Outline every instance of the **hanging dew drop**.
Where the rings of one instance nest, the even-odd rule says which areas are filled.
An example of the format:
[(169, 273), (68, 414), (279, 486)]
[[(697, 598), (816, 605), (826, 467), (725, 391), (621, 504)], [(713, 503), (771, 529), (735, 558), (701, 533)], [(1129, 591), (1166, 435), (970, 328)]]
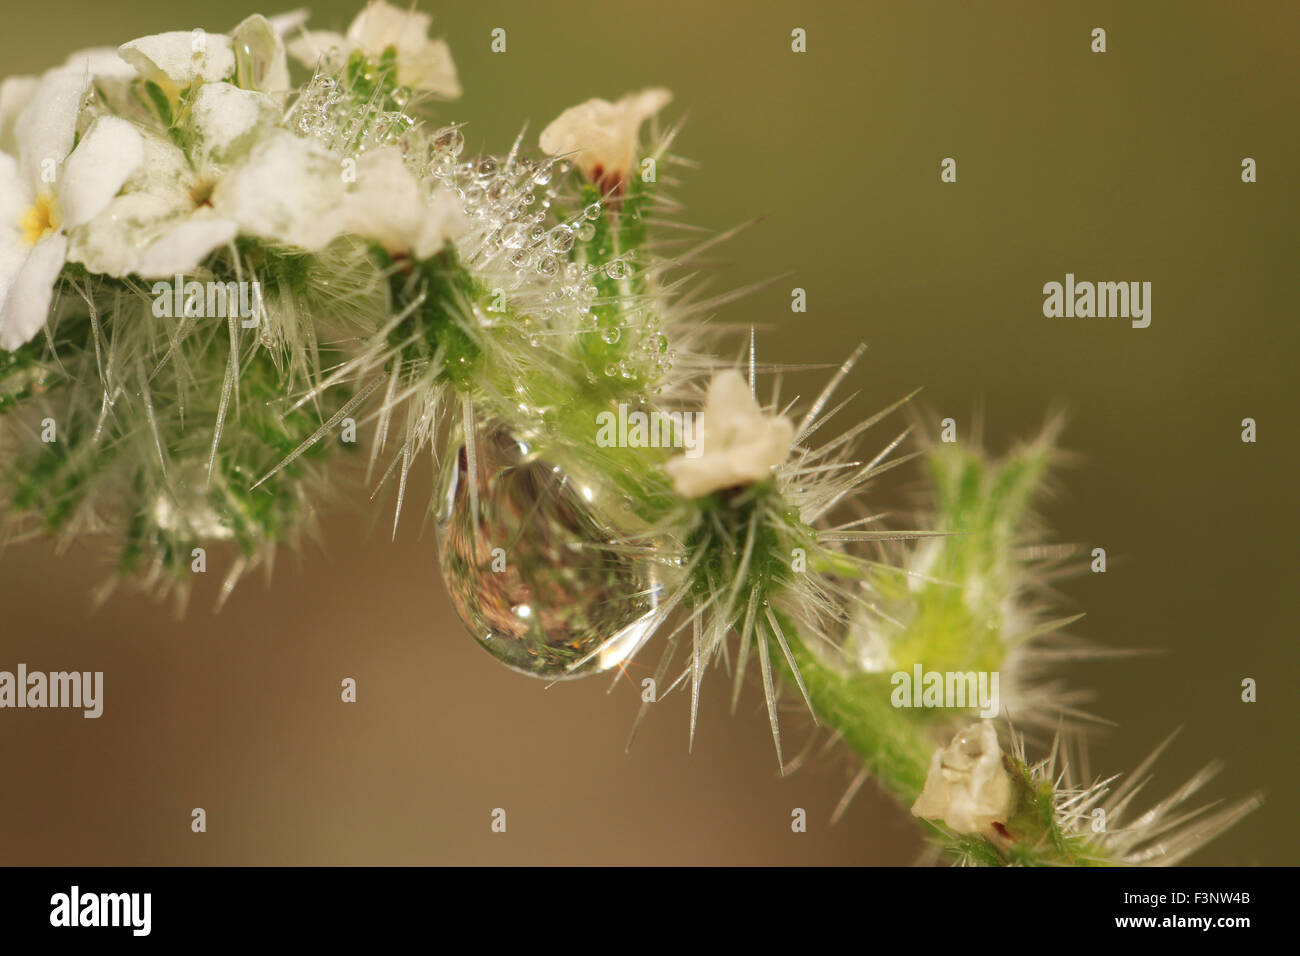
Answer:
[(436, 522), (441, 571), (452, 602), (469, 633), (491, 654), (517, 671), (553, 681), (597, 673), (621, 664), (650, 633), (663, 586), (654, 560), (609, 548), (619, 537), (597, 491), (567, 467), (546, 459), (534, 446), (498, 425), (478, 425), (469, 455), (460, 425), (453, 429), (440, 472)]
[[(232, 40), (235, 56), (237, 82), (244, 89), (264, 89), (276, 61), (275, 57), (277, 45), (275, 34), (264, 21), (250, 21), (236, 30)], [(282, 48), (279, 56), (284, 57)]]

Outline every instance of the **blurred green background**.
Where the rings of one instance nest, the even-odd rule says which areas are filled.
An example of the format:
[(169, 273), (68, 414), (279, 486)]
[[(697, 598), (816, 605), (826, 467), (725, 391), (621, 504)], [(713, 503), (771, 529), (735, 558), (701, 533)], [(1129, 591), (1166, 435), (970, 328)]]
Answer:
[[(764, 220), (721, 248), (717, 291), (791, 273), (767, 289), (719, 311), (718, 320), (760, 324), (760, 358), (837, 364), (859, 340), (871, 345), (852, 380), (863, 416), (919, 385), (925, 418), (954, 417), (967, 437), (978, 412), (993, 449), (1036, 431), (1050, 408), (1066, 409), (1072, 464), (1058, 473), (1046, 514), (1058, 540), (1107, 549), (1111, 570), (1064, 583), (1068, 610), (1088, 612), (1075, 631), (1106, 646), (1164, 650), (1161, 654), (1072, 666), (1071, 683), (1097, 688), (1094, 710), (1115, 723), (1093, 737), (1091, 769), (1099, 776), (1130, 769), (1174, 727), (1185, 729), (1156, 770), (1149, 796), (1164, 796), (1214, 756), (1228, 764), (1206, 796), (1226, 799), (1263, 789), (1265, 807), (1192, 859), (1201, 863), (1297, 863), (1297, 824), (1286, 803), (1297, 784), (1295, 431), (1297, 144), (1300, 7), (1293, 3), (638, 3), (424, 3), (451, 44), (467, 94), (442, 115), (467, 122), (469, 149), (504, 150), (525, 121), (531, 138), (565, 106), (658, 83), (677, 93), (668, 115), (689, 117), (676, 151), (701, 165), (680, 172), (686, 220), (715, 232), (761, 214)], [(638, 701), (632, 684), (596, 680), (551, 689), (502, 669), (462, 634), (443, 596), (430, 539), (409, 519), (393, 545), (387, 539), (388, 507), (363, 501), (324, 525), (324, 547), (281, 559), (270, 587), (248, 580), (219, 616), (207, 611), (217, 581), (198, 591), (187, 619), (126, 593), (93, 611), (87, 594), (105, 572), (88, 545), (57, 556), (45, 542), (8, 549), (0, 559), (0, 668), (105, 670), (105, 717), (95, 722), (61, 711), (0, 713), (0, 863), (907, 863), (920, 847), (910, 820), (867, 786), (834, 830), (826, 822), (851, 773), (846, 757), (818, 757), (792, 777), (779, 779), (756, 686), (731, 718), (720, 674), (711, 682), (694, 755), (687, 755), (685, 700), (656, 707), (629, 757), (621, 751)], [(257, 7), (236, 2), (47, 0), (37, 5), (4, 0), (3, 73), (39, 72), (75, 49), (172, 29), (226, 30)], [(1081, 279), (1152, 281), (1152, 323), (1042, 317), (1042, 285), (1069, 272)], [(879, 490), (881, 508), (904, 507), (915, 489), (900, 468)], [(313, 27), (345, 28), (355, 6), (334, 0), (314, 6)], [(342, 677), (358, 679), (359, 703), (337, 703)], [(807, 289), (808, 315), (790, 315), (791, 287)], [(208, 810), (208, 834), (189, 833), (189, 809)], [(790, 833), (791, 808), (808, 809), (809, 833)], [(1259, 702), (1240, 702), (1241, 678), (1259, 681)], [(494, 807), (508, 810), (508, 833), (488, 832)], [(1107, 29), (1108, 53), (1089, 52), (1092, 28)], [(939, 182), (942, 158), (957, 159), (958, 183)], [(1240, 442), (1242, 418), (1257, 419), (1259, 443)], [(507, 53), (490, 53), (490, 30), (507, 29)], [(807, 54), (790, 52), (792, 28), (807, 30)], [(1239, 165), (1256, 158), (1259, 182), (1242, 184)]]

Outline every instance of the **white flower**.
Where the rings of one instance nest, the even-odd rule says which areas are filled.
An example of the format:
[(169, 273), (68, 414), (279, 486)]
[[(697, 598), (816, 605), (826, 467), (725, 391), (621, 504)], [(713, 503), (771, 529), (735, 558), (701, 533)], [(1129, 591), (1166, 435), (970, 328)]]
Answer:
[(923, 790), (911, 809), (914, 815), (925, 819), (939, 820), (958, 833), (990, 833), (993, 823), (1005, 823), (1012, 809), (1012, 781), (1004, 767), (995, 729), (990, 722), (985, 721), (969, 726), (955, 735), (947, 747), (937, 750), (932, 756)]
[[(8, 128), (18, 155), (0, 154), (0, 347), (11, 351), (31, 339), (47, 320), (54, 285), (67, 259), (68, 234), (102, 211), (144, 160), (140, 134), (129, 122), (108, 115), (96, 119), (73, 150), (79, 111), (91, 82), (91, 71), (85, 62), (51, 70), (34, 85), (7, 86), (8, 95), (0, 95), (0, 133)], [(10, 111), (23, 99), (21, 108)]]
[(711, 382), (705, 406), (697, 429), (698, 457), (688, 454), (671, 460), (666, 466), (675, 489), (684, 497), (700, 497), (721, 489), (763, 480), (787, 458), (794, 435), (793, 425), (785, 417), (764, 415), (740, 372), (730, 369), (718, 373)]
[(146, 79), (155, 83), (173, 100), (179, 92), (199, 82), (209, 83), (230, 79), (235, 71), (235, 55), (230, 37), (220, 34), (210, 34), (200, 30), (171, 32), (143, 37), (129, 42), (119, 48), (119, 55)]
[[(229, 36), (200, 30), (170, 32), (148, 36), (128, 42), (117, 50), (119, 57), (144, 79), (156, 83), (176, 106), (178, 93), (194, 85), (230, 81), (245, 89), (267, 93), (284, 92), (291, 87), (281, 27), (291, 25), (293, 21), (281, 21), (281, 26), (256, 13), (242, 21)], [(92, 50), (82, 56), (92, 55), (102, 60), (104, 51)]]
[(167, 137), (155, 134), (142, 136), (146, 161), (102, 213), (73, 234), (68, 257), (95, 272), (118, 276), (133, 274), (149, 279), (191, 273), (210, 255), (239, 236), (252, 236), (310, 251), (319, 251), (344, 233), (379, 242), (391, 253), (428, 258), (447, 241), (463, 234), (469, 228), (459, 202), (445, 189), (429, 198), (396, 149), (382, 146), (357, 158), (354, 177), (344, 177), (344, 158), (312, 140), (301, 138), (276, 125), (280, 114), (268, 96), (220, 82), (204, 84), (191, 106), (192, 150), (188, 156)]
[(405, 11), (380, 0), (374, 0), (354, 19), (345, 36), (331, 31), (305, 31), (289, 43), (289, 53), (306, 66), (314, 68), (322, 56), (329, 57), (334, 50), (345, 57), (359, 50), (373, 63), (378, 63), (387, 50), (394, 53), (396, 65), (396, 83), (401, 86), (434, 93), (449, 98), (460, 97), (461, 89), (449, 48), (444, 40), (427, 36), (433, 18), (426, 14)]
[(458, 239), (470, 229), (470, 223), (458, 198), (448, 189), (440, 188), (427, 200), (425, 191), (406, 165), (399, 151), (391, 146), (367, 151), (358, 161), (355, 184), (348, 192), (341, 210), (343, 231), (379, 242), (390, 254), (411, 256), (424, 261), (440, 250), (446, 241)]
[[(160, 34), (125, 43), (119, 53), (142, 77), (159, 85), (173, 100), (182, 89), (194, 88), (183, 115), (188, 153), (163, 131), (147, 131), (140, 138), (145, 160), (103, 211), (70, 234), (68, 258), (100, 274), (157, 278), (192, 272), (206, 257), (241, 234), (259, 236), (315, 251), (338, 235), (332, 225), (343, 191), (338, 158), (319, 145), (297, 138), (281, 127), (282, 109), (269, 91), (288, 84), (283, 45), (270, 22), (254, 15), (236, 27), (235, 38), (201, 32)], [(254, 88), (241, 89), (226, 78), (236, 78)]]
[(147, 279), (192, 272), (207, 256), (240, 234), (262, 237), (315, 252), (337, 237), (337, 208), (344, 194), (339, 157), (317, 144), (297, 137), (277, 125), (281, 114), (271, 96), (222, 82), (206, 82), (191, 101), (189, 121), (193, 144), (189, 156), (163, 134), (145, 133), (142, 140), (146, 161), (105, 210), (72, 235), (69, 257), (94, 272), (117, 276), (135, 273)]
[(586, 177), (606, 191), (617, 191), (623, 184), (634, 161), (639, 131), (642, 123), (663, 108), (672, 98), (671, 92), (660, 87), (625, 95), (616, 104), (597, 98), (567, 109), (542, 131), (539, 142), (542, 151), (552, 156), (575, 153), (575, 162)]

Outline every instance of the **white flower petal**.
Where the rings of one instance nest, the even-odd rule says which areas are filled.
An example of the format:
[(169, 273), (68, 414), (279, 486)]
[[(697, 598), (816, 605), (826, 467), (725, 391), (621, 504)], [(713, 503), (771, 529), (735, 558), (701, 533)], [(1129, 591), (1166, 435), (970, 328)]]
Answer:
[(423, 188), (395, 148), (382, 146), (363, 155), (357, 165), (355, 183), (348, 189), (341, 210), (340, 229), (346, 233), (378, 242), (392, 255), (411, 255), (421, 260), (431, 257), (448, 241), (462, 236), (469, 226), (460, 201), (448, 190), (440, 189), (431, 201), (426, 199)]
[(135, 67), (125, 61), (116, 47), (108, 48), (91, 48), (72, 54), (59, 69), (88, 79), (97, 97), (98, 112), (122, 116), (132, 115), (138, 108), (137, 92), (132, 87), (138, 76)]
[(199, 182), (184, 153), (170, 139), (146, 131), (142, 134), (143, 162), (124, 184), (122, 194), (111, 200), (103, 211), (70, 232), (68, 260), (82, 264), (90, 271), (120, 277), (132, 274), (141, 252), (176, 224), (194, 213)]
[(370, 53), (381, 53), (387, 46), (396, 48), (422, 40), (426, 37), (432, 22), (431, 15), (401, 9), (381, 0), (373, 0), (354, 19), (348, 30), (347, 38)]
[(146, 190), (157, 195), (164, 196), (177, 205), (192, 205), (190, 192), (197, 182), (198, 177), (185, 153), (170, 139), (153, 131), (142, 130), (142, 141), (144, 156), (143, 164), (127, 182), (128, 191)]
[(6, 154), (0, 152), (0, 304), (4, 300), (8, 290), (31, 251), (31, 247), (24, 237), (19, 225), (20, 219), (30, 206), (33, 198), (29, 185), (19, 174), (17, 160)]
[(218, 215), (234, 219), (240, 223), (242, 232), (288, 243), (309, 250), (321, 249), (339, 235), (341, 219), (339, 209), (345, 195), (339, 157), (320, 146), (283, 130), (276, 130), (254, 148), (247, 161), (233, 169), (218, 185), (212, 194), (212, 204)]
[(428, 203), (423, 214), (423, 227), (412, 250), (416, 260), (425, 260), (432, 257), (448, 243), (454, 243), (469, 232), (472, 225), (464, 210), (463, 202), (449, 188), (439, 188)]
[(58, 184), (60, 202), (63, 213), (63, 228), (70, 229), (81, 225), (104, 210), (126, 181), (141, 166), (144, 156), (142, 136), (130, 122), (106, 114), (96, 120), (67, 160)]
[(31, 205), (34, 198), (31, 184), (21, 176), (17, 161), (8, 154), (0, 153), (0, 237), (12, 234), (15, 239), (19, 234), (19, 220)]
[(310, 13), (305, 7), (281, 14), (274, 15), (268, 18), (272, 27), (281, 38), (285, 37), (289, 32), (302, 26), (309, 19)]
[(14, 136), (14, 128), (19, 115), (33, 96), (40, 81), (36, 76), (13, 76), (0, 81), (0, 151), (17, 154), (17, 147)]
[(323, 57), (330, 69), (338, 69), (354, 51), (360, 50), (373, 62), (378, 62), (391, 49), (396, 57), (396, 82), (400, 85), (450, 98), (460, 97), (461, 89), (449, 47), (444, 40), (427, 36), (432, 20), (429, 15), (401, 9), (380, 0), (374, 0), (356, 16), (345, 36), (329, 31), (304, 31), (288, 42), (288, 53), (306, 66), (315, 67)]
[(132, 78), (137, 74), (135, 68), (121, 57), (119, 49), (114, 47), (96, 47), (79, 51), (68, 57), (64, 65), (65, 69), (95, 78), (128, 79)]
[(376, 62), (388, 48), (395, 52), (397, 63), (397, 81), (400, 85), (452, 98), (461, 96), (461, 90), (449, 47), (445, 41), (427, 37), (433, 18), (427, 14), (404, 10), (380, 0), (374, 0), (355, 18), (348, 31), (347, 39)]
[(983, 721), (966, 728), (954, 736), (947, 747), (939, 749), (932, 755), (923, 791), (912, 807), (912, 814), (925, 819), (939, 820), (958, 833), (986, 833), (997, 823), (1004, 823), (1012, 810), (1013, 793), (1011, 779), (1004, 767), (995, 729), (991, 722)]
[(133, 271), (147, 279), (165, 278), (192, 273), (210, 254), (233, 240), (238, 232), (238, 224), (230, 219), (193, 217), (177, 225), (147, 248), (141, 255)]
[(48, 235), (37, 243), (18, 270), (0, 303), (0, 348), (13, 351), (34, 337), (47, 321), (54, 285), (64, 265), (67, 241), (63, 234), (57, 232)]
[(225, 82), (204, 84), (194, 98), (192, 108), (193, 124), (199, 138), (197, 146), (203, 162), (226, 163), (239, 153), (252, 145), (252, 135), (275, 124), (277, 113), (274, 101), (264, 93), (242, 89)]
[(48, 72), (44, 75), (15, 123), (15, 134), (19, 147), (19, 167), (29, 182), (43, 181), (52, 185), (57, 175), (58, 167), (66, 158), (74, 143), (77, 115), (91, 83), (87, 74), (59, 68)]
[(354, 46), (347, 38), (338, 33), (327, 31), (304, 31), (288, 42), (287, 47), (289, 55), (306, 67), (314, 69), (323, 58), (327, 58), (332, 68), (338, 68)]
[(12, 235), (0, 236), (0, 306), (2, 306), (10, 288), (27, 260), (31, 250), (27, 243)]
[(103, 212), (69, 234), (68, 260), (85, 266), (89, 271), (117, 277), (123, 277), (135, 273), (140, 256), (144, 250), (190, 214), (192, 204), (177, 205), (176, 196), (146, 192), (125, 193), (112, 200)]
[(183, 90), (197, 81), (213, 82), (230, 78), (235, 71), (235, 60), (230, 38), (224, 35), (195, 30), (169, 32), (145, 37), (128, 42), (118, 49), (122, 58), (134, 66), (142, 76), (157, 83), (170, 92)]
[(722, 489), (764, 480), (787, 458), (794, 435), (794, 426), (785, 417), (765, 415), (753, 397), (749, 386), (739, 372), (729, 368), (717, 374), (711, 382), (704, 410), (699, 420), (696, 435), (696, 450), (670, 460), (666, 466), (676, 492), (688, 498), (700, 497)]
[(588, 178), (612, 188), (625, 181), (634, 158), (640, 126), (671, 101), (672, 92), (661, 88), (653, 88), (624, 96), (616, 104), (597, 98), (567, 109), (541, 132), (539, 144), (543, 152), (553, 156), (576, 153), (575, 162)]
[(450, 99), (458, 98), (463, 94), (449, 46), (444, 39), (423, 39), (410, 47), (399, 47), (397, 51), (397, 82), (402, 86), (431, 93)]
[(391, 147), (382, 147), (364, 153), (357, 162), (355, 181), (348, 186), (341, 210), (340, 228), (347, 233), (378, 242), (392, 254), (410, 252), (420, 228), (421, 191), (419, 184), (404, 162), (399, 151)]

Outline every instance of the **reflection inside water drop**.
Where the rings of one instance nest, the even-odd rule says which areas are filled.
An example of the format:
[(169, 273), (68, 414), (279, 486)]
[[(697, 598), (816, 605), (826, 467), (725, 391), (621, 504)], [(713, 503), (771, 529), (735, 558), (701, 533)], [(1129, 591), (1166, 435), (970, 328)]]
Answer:
[[(437, 532), (442, 574), (454, 606), (471, 635), (493, 655), (517, 671), (551, 680), (594, 674), (622, 663), (636, 648), (651, 628), (662, 587), (655, 563), (647, 557), (619, 553), (606, 547), (617, 537), (590, 487), (499, 426), (479, 425), (475, 435), (473, 468), (459, 427), (453, 433), (440, 468)], [(479, 516), (472, 513), (476, 497)]]

